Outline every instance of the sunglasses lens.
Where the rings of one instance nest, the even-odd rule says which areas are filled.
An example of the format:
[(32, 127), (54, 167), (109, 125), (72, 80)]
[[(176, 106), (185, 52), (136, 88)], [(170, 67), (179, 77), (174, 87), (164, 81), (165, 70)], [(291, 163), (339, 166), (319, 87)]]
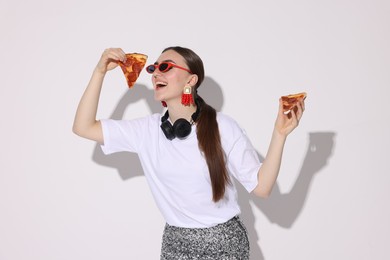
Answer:
[(154, 65), (150, 65), (146, 67), (146, 71), (151, 74), (152, 73), (155, 71), (155, 66)]
[(170, 68), (169, 64), (164, 62), (165, 63), (161, 63), (159, 66), (159, 70), (162, 72), (165, 72), (169, 70)]

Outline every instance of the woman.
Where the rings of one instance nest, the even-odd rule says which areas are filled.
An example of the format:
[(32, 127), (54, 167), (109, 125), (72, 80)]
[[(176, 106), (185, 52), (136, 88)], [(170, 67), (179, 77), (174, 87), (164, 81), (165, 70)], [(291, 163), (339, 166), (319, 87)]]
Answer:
[(99, 97), (104, 77), (107, 72), (117, 67), (117, 61), (126, 61), (125, 53), (120, 49), (108, 49), (104, 51), (94, 71), (77, 110), (73, 127), (73, 131), (78, 135), (98, 142), (106, 154), (122, 151), (136, 152), (139, 156), (147, 180), (155, 200), (167, 223), (164, 230), (161, 253), (161, 259), (249, 259), (249, 243), (245, 227), (239, 218), (240, 210), (236, 197), (236, 190), (232, 178), (238, 180), (248, 191), (265, 198), (270, 194), (279, 172), (284, 144), (287, 136), (298, 124), (304, 109), (304, 101), (300, 100), (297, 111), (288, 116), (283, 113), (281, 101), (279, 101), (279, 110), (268, 152), (262, 164), (259, 160), (258, 155), (244, 132), (233, 119), (213, 109), (196, 93), (204, 78), (204, 70), (202, 61), (199, 56), (189, 49), (181, 47), (171, 47), (164, 50), (156, 62), (145, 69), (151, 73), (155, 99), (168, 108), (164, 115), (154, 114), (143, 118), (130, 120), (97, 120), (96, 115)]

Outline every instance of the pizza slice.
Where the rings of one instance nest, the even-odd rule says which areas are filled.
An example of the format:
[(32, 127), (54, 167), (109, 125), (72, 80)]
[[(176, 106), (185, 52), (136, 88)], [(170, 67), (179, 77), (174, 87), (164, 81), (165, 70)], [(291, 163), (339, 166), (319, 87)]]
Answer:
[(125, 62), (117, 61), (120, 66), (126, 78), (127, 82), (129, 88), (133, 87), (141, 72), (146, 63), (147, 59), (148, 56), (143, 54), (137, 53), (128, 53), (130, 54), (126, 54), (126, 60)]
[(294, 110), (296, 112), (297, 107), (296, 106), (299, 100), (303, 100), (305, 99), (307, 95), (306, 92), (302, 92), (300, 93), (287, 95), (281, 97), (283, 106), (283, 110), (285, 114), (287, 114), (292, 110)]

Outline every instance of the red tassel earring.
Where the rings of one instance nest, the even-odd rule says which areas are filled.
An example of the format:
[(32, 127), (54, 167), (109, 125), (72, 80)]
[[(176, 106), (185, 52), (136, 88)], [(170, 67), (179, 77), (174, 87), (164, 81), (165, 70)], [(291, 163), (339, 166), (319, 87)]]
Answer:
[(192, 88), (190, 86), (186, 85), (183, 90), (181, 103), (185, 106), (195, 105), (194, 104), (194, 102), (192, 94)]
[(165, 101), (161, 101), (161, 103), (163, 107), (167, 107), (167, 105)]

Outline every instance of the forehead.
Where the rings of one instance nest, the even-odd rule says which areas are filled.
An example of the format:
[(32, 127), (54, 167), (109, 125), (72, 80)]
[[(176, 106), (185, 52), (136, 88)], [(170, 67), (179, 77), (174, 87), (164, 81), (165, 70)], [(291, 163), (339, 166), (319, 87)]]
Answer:
[(160, 55), (157, 61), (159, 63), (165, 61), (172, 61), (179, 65), (181, 64), (182, 65), (186, 64), (185, 60), (180, 54), (173, 50), (170, 50), (166, 51)]

